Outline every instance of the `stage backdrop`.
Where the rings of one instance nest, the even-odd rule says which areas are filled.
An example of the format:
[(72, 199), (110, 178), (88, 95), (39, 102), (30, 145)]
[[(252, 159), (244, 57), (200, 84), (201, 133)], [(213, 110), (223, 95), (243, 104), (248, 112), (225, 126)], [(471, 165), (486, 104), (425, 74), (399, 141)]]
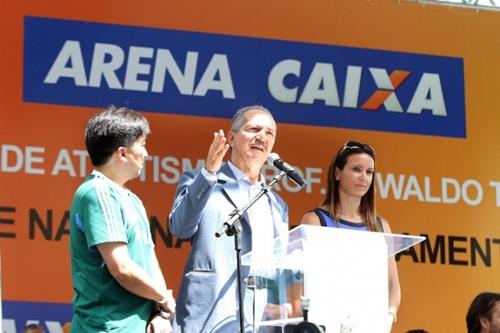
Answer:
[(70, 321), (72, 292), (68, 249), (69, 227), (68, 211), (74, 190), (91, 169), (82, 139), (86, 119), (107, 105), (128, 106), (142, 112), (150, 121), (153, 134), (148, 139), (149, 158), (142, 177), (129, 185), (143, 200), (149, 214), (158, 255), (169, 285), (177, 290), (190, 244), (171, 236), (166, 223), (178, 179), (183, 170), (202, 165), (214, 130), (228, 129), (230, 117), (239, 106), (259, 103), (269, 108), (277, 119), (279, 127), (275, 151), (301, 171), (309, 184), (300, 193), (286, 180), (276, 188), (289, 204), (291, 224), (297, 224), (304, 213), (318, 205), (324, 193), (327, 168), (339, 146), (349, 139), (370, 143), (377, 150), (377, 212), (391, 223), (393, 232), (427, 236), (427, 241), (397, 257), (402, 289), (402, 302), (394, 333), (422, 327), (432, 332), (464, 332), (464, 316), (471, 300), (480, 290), (500, 290), (500, 172), (498, 82), (500, 75), (500, 14), (388, 0), (370, 1), (216, 1), (84, 1), (70, 4), (66, 1), (1, 1), (0, 42), (0, 244), (2, 260), (3, 331), (18, 332), (28, 321), (41, 321), (49, 332), (61, 332), (63, 324)]

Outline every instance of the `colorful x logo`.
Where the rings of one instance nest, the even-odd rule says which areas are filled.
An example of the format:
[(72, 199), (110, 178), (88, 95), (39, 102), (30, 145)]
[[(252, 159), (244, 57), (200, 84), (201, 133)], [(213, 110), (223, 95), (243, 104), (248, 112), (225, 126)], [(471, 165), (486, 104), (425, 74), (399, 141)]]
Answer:
[(376, 111), (383, 103), (387, 111), (404, 112), (394, 92), (412, 72), (408, 71), (394, 70), (389, 76), (386, 70), (381, 68), (369, 68), (370, 72), (378, 89), (371, 95), (361, 107), (363, 109), (374, 111)]

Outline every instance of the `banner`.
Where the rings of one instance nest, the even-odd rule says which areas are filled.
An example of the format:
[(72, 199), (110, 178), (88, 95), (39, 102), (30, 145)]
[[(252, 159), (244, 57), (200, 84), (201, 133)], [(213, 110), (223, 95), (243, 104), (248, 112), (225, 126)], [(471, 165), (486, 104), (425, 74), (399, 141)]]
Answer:
[[(270, 109), (279, 123), (275, 151), (301, 173), (309, 184), (301, 191), (286, 179), (274, 187), (289, 205), (291, 225), (297, 225), (304, 214), (319, 205), (325, 193), (327, 168), (339, 148), (348, 140), (370, 143), (376, 150), (377, 213), (389, 221), (393, 232), (427, 236), (425, 241), (397, 256), (403, 299), (393, 333), (419, 328), (434, 332), (457, 332), (465, 330), (465, 313), (475, 295), (484, 290), (500, 290), (500, 186), (498, 142), (500, 117), (495, 99), (499, 76), (498, 14), (385, 0), (337, 2), (333, 1), (272, 3), (259, 0), (251, 3), (217, 2), (167, 3), (155, 0), (146, 4), (89, 1), (71, 5), (59, 0), (52, 0), (41, 6), (34, 3), (2, 3), (0, 8), (5, 17), (0, 23), (0, 63), (2, 107), (0, 111), (0, 247), (2, 258), (3, 331), (19, 333), (28, 322), (40, 322), (48, 332), (62, 332), (65, 324), (70, 321), (72, 293), (69, 248), (69, 207), (75, 190), (92, 168), (83, 141), (83, 129), (89, 117), (111, 104), (131, 107), (148, 117), (152, 131), (147, 144), (149, 156), (141, 176), (128, 185), (145, 202), (160, 263), (169, 285), (177, 292), (190, 244), (173, 236), (166, 225), (176, 186), (183, 171), (202, 166), (215, 130), (228, 131), (232, 114), (241, 106), (261, 104)], [(273, 172), (268, 166), (263, 170), (268, 177)]]
[[(138, 109), (159, 112), (221, 117), (230, 117), (239, 103), (250, 104), (257, 99), (273, 110), (277, 121), (291, 123), (354, 128), (460, 137), (465, 137), (465, 103), (462, 59), (335, 46), (287, 42), (272, 40), (100, 24), (85, 22), (26, 17), (24, 24), (24, 101), (31, 102), (98, 107), (120, 100), (127, 100), (130, 106)], [(270, 54), (264, 57), (256, 57), (256, 54)]]

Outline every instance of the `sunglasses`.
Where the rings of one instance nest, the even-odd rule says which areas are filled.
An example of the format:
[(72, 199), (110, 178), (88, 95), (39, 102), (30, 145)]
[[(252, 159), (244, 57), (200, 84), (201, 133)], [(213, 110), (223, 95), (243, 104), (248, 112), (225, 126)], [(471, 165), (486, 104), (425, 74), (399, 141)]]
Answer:
[(344, 145), (338, 156), (340, 157), (346, 150), (351, 149), (359, 149), (373, 156), (373, 157), (377, 156), (374, 148), (367, 144), (362, 143), (354, 141), (347, 141)]

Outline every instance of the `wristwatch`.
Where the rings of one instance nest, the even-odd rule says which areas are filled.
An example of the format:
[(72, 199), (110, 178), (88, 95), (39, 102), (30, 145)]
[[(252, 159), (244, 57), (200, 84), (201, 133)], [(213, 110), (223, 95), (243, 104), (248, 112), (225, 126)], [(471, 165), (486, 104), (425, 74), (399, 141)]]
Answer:
[(158, 309), (160, 310), (156, 314), (164, 319), (168, 319), (166, 320), (170, 319), (170, 314), (169, 312), (162, 309)]

